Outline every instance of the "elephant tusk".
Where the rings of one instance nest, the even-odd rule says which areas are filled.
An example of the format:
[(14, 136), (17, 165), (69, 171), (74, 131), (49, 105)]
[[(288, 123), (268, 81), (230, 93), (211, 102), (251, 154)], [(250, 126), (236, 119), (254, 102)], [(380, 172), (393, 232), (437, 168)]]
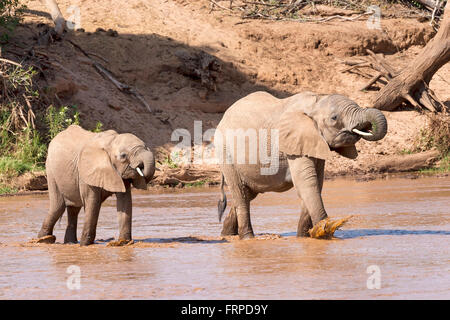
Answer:
[(136, 167), (136, 171), (138, 172), (140, 176), (144, 177), (144, 175), (140, 168), (138, 167)]
[(371, 133), (361, 131), (357, 129), (352, 129), (353, 132), (360, 135), (365, 136), (373, 136), (373, 134)]

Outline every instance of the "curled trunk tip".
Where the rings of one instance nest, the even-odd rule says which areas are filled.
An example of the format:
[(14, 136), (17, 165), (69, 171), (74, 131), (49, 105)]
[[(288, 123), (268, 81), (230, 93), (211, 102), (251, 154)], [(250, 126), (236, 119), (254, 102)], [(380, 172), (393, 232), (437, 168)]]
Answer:
[(366, 110), (365, 115), (365, 120), (370, 124), (370, 128), (372, 135), (369, 136), (363, 135), (362, 138), (369, 141), (377, 141), (383, 139), (387, 132), (387, 121), (385, 117), (381, 111), (377, 109), (371, 108)]

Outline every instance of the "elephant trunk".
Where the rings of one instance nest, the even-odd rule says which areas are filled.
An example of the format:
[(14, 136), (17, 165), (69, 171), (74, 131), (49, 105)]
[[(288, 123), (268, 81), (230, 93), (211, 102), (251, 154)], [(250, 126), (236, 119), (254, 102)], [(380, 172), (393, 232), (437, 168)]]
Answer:
[(354, 133), (358, 134), (364, 139), (370, 141), (375, 141), (380, 140), (386, 135), (387, 131), (387, 121), (385, 117), (381, 111), (376, 109), (370, 108), (360, 108), (356, 110), (351, 122), (349, 130)]
[(155, 160), (152, 152), (146, 148), (142, 148), (137, 152), (133, 158), (132, 165), (133, 169), (134, 167), (138, 173), (144, 178), (147, 183), (151, 180), (154, 174), (155, 170)]
[(155, 170), (155, 160), (153, 154), (150, 150), (143, 150), (138, 156), (138, 158), (140, 162), (143, 166), (143, 168), (142, 172), (144, 176), (147, 183), (151, 180), (154, 174)]
[(344, 124), (347, 130), (362, 137), (364, 139), (370, 141), (375, 141), (380, 140), (387, 134), (387, 120), (380, 110), (372, 108), (361, 108), (353, 101), (345, 97), (338, 95), (332, 95), (330, 98), (333, 103), (341, 107), (341, 111), (345, 119), (349, 119)]
[(382, 112), (377, 109), (369, 108), (365, 109), (364, 116), (365, 126), (362, 128), (370, 130), (371, 135), (363, 135), (362, 138), (369, 141), (375, 141), (380, 140), (386, 135), (387, 131), (387, 121), (385, 117)]

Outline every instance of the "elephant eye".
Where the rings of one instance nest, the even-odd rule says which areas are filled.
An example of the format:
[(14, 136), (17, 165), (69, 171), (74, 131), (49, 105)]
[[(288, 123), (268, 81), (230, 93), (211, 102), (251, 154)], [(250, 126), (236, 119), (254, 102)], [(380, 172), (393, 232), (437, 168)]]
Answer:
[(337, 115), (334, 115), (330, 118), (334, 121), (336, 121), (338, 117)]
[(122, 153), (118, 156), (121, 158), (119, 159), (123, 161), (126, 160), (127, 156), (127, 154), (126, 153)]

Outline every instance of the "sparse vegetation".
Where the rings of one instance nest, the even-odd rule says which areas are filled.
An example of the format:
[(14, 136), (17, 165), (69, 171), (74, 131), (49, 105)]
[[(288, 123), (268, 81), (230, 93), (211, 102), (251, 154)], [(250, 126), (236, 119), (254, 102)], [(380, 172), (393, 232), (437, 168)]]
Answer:
[[(50, 140), (71, 124), (80, 124), (79, 114), (74, 106), (66, 106), (56, 107), (51, 105), (47, 108), (40, 94), (44, 92), (37, 86), (34, 79), (38, 72), (32, 67), (2, 57), (0, 64), (0, 193), (10, 193), (16, 190), (8, 185), (12, 179), (28, 171), (44, 171), (44, 164), (47, 152), (47, 146)], [(6, 43), (9, 36), (21, 20), (24, 7), (19, 0), (0, 0), (0, 43)], [(94, 132), (101, 132), (103, 126), (101, 122), (97, 122)], [(33, 108), (38, 111), (35, 115)]]
[(8, 186), (0, 185), (0, 194), (9, 194), (16, 193), (18, 191), (17, 188), (15, 188)]
[[(9, 179), (27, 171), (41, 169), (46, 152), (46, 146), (43, 142), (39, 133), (36, 129), (35, 122), (36, 117), (30, 103), (40, 95), (33, 84), (33, 78), (37, 72), (31, 67), (26, 67), (16, 62), (4, 59), (0, 63), (0, 175), (0, 193), (13, 193), (15, 189), (3, 183)], [(4, 43), (21, 19), (22, 12), (25, 7), (19, 3), (19, 0), (0, 0), (0, 42)]]
[(440, 166), (436, 168), (432, 168), (421, 171), (424, 172), (450, 172), (450, 115), (444, 111), (444, 112), (437, 114), (432, 113), (428, 114), (428, 123), (427, 127), (421, 130), (414, 144), (414, 151), (419, 152), (429, 150), (434, 148), (439, 150), (441, 157)]
[(450, 172), (450, 156), (448, 155), (444, 157), (439, 161), (438, 166), (424, 169), (420, 170), (421, 173), (443, 173)]
[(428, 126), (421, 130), (415, 144), (418, 151), (425, 151), (434, 148), (438, 149), (443, 157), (447, 156), (450, 152), (450, 116), (447, 111), (439, 114), (432, 113), (428, 114)]
[(50, 106), (44, 115), (35, 115), (31, 103), (39, 104), (39, 92), (34, 83), (33, 79), (37, 73), (32, 67), (27, 67), (9, 60), (0, 62), (0, 79), (2, 83), (0, 90), (0, 192), (13, 192), (14, 188), (5, 185), (13, 178), (28, 171), (44, 171), (44, 164), (47, 152), (47, 144), (56, 134), (71, 124), (79, 124), (79, 115), (76, 109), (64, 106), (59, 108)]
[(414, 152), (413, 150), (409, 149), (403, 149), (399, 151), (399, 154), (402, 155), (413, 154)]
[(35, 71), (31, 68), (26, 68), (19, 65), (5, 63), (0, 66), (0, 75), (3, 81), (3, 85), (1, 90), (0, 107), (0, 156), (3, 164), (2, 168), (9, 172), (14, 168), (33, 168), (42, 164), (46, 154), (46, 147), (35, 125), (35, 115), (31, 107), (31, 103), (39, 94), (33, 89), (33, 78)]
[(46, 122), (48, 126), (48, 134), (49, 140), (53, 139), (58, 133), (62, 131), (69, 126), (73, 124), (78, 125), (80, 124), (79, 115), (75, 107), (70, 108), (66, 106), (62, 106), (59, 110), (52, 105), (47, 109), (46, 118)]
[(207, 184), (210, 181), (207, 179), (203, 180), (199, 180), (191, 183), (186, 183), (185, 182), (184, 187), (188, 188), (193, 187), (201, 187)]
[(8, 39), (10, 34), (22, 19), (22, 14), (25, 6), (21, 4), (19, 0), (0, 0), (0, 43), (5, 43)]
[(163, 166), (167, 166), (168, 168), (175, 169), (179, 167), (180, 160), (180, 156), (179, 152), (175, 152), (173, 156), (169, 155), (163, 160), (161, 161), (161, 165)]
[(96, 122), (96, 127), (91, 131), (97, 133), (98, 133), (102, 131), (103, 131), (103, 124), (99, 121)]

